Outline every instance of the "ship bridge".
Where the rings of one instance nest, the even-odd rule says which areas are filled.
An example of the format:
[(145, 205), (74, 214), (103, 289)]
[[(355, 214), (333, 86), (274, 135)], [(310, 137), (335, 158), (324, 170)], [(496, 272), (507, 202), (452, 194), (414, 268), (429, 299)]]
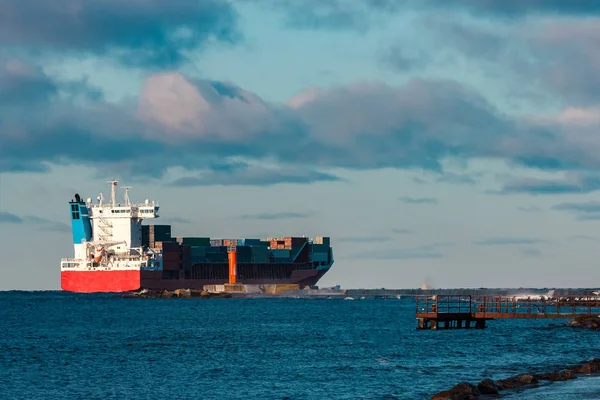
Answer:
[(92, 240), (94, 244), (100, 245), (104, 244), (116, 253), (130, 253), (132, 249), (142, 249), (142, 220), (159, 218), (159, 206), (157, 202), (146, 199), (143, 203), (131, 203), (129, 196), (129, 190), (132, 186), (124, 186), (120, 188), (125, 189), (123, 203), (117, 202), (116, 198), (117, 180), (108, 181), (111, 189), (110, 202), (105, 202), (102, 191), (97, 198), (98, 202), (93, 204), (88, 198), (88, 207), (92, 224)]

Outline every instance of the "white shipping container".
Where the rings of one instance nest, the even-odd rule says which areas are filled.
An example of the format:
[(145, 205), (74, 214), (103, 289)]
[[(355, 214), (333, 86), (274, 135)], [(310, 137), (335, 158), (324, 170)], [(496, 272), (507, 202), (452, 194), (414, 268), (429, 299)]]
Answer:
[(330, 238), (328, 237), (316, 236), (315, 239), (314, 243), (317, 244), (322, 244), (329, 245), (330, 243)]

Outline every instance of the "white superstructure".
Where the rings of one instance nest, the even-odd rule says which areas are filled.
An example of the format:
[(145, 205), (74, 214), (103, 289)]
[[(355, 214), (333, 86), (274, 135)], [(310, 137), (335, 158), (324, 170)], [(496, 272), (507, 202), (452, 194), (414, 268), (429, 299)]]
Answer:
[(111, 185), (111, 197), (109, 203), (105, 203), (103, 193), (100, 193), (97, 198), (98, 203), (94, 204), (88, 203), (92, 225), (93, 242), (102, 244), (106, 244), (105, 248), (113, 250), (116, 253), (130, 253), (142, 248), (142, 221), (145, 219), (153, 219), (158, 217), (159, 205), (154, 201), (150, 202), (147, 200), (142, 204), (131, 203), (129, 197), (129, 186), (123, 187), (125, 191), (123, 204), (116, 201), (116, 191), (117, 181), (108, 181)]
[(110, 201), (106, 203), (102, 191), (97, 197), (97, 203), (93, 203), (90, 197), (84, 203), (77, 194), (75, 201), (71, 201), (72, 223), (74, 246), (74, 258), (61, 259), (61, 269), (71, 270), (79, 268), (84, 269), (137, 269), (148, 266), (151, 270), (160, 267), (160, 256), (144, 254), (142, 246), (142, 220), (158, 218), (159, 206), (157, 202), (147, 200), (143, 203), (131, 203), (129, 196), (130, 185), (121, 188), (125, 190), (123, 202), (118, 202), (116, 198), (116, 189), (119, 181), (113, 180), (108, 182), (111, 190)]

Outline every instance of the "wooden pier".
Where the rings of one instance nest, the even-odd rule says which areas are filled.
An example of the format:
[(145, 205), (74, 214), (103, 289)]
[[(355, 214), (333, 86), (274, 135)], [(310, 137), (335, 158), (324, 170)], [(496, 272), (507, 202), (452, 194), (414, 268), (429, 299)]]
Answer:
[(484, 329), (488, 320), (501, 319), (538, 319), (561, 318), (571, 319), (600, 315), (600, 300), (596, 297), (581, 297), (573, 296), (547, 299), (543, 297), (538, 299), (495, 296), (483, 296), (476, 299), (471, 296), (447, 295), (416, 296), (416, 315), (418, 322), (418, 329), (467, 329), (471, 328)]

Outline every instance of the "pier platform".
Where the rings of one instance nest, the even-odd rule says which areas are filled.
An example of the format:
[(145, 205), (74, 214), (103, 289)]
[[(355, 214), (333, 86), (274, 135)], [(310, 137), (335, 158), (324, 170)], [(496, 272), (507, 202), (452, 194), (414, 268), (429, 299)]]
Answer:
[(472, 296), (448, 295), (429, 295), (427, 296), (416, 296), (416, 316), (418, 323), (418, 329), (484, 329), (488, 320), (503, 319), (541, 319), (560, 318), (571, 319), (600, 315), (600, 300), (596, 297), (581, 297), (573, 296), (553, 298), (525, 298), (494, 296), (484, 296), (476, 298)]

